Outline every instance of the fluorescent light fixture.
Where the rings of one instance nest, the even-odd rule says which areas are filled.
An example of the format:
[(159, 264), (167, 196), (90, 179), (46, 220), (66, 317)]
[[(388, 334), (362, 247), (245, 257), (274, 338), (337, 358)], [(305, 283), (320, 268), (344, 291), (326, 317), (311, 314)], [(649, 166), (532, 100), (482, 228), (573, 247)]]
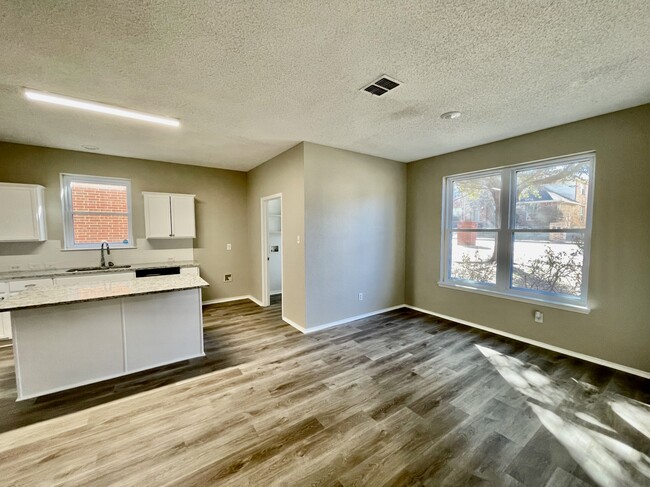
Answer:
[(180, 122), (178, 119), (158, 116), (123, 108), (113, 106), (101, 103), (94, 102), (28, 89), (24, 90), (25, 97), (30, 100), (39, 101), (69, 107), (112, 115), (176, 127), (180, 127)]

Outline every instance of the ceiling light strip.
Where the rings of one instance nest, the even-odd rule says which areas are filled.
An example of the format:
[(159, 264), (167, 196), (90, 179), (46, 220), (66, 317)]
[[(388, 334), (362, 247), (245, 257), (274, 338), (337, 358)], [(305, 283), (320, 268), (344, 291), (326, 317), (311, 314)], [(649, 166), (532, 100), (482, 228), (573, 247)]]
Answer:
[(123, 108), (113, 106), (101, 103), (92, 102), (83, 100), (29, 89), (24, 89), (25, 98), (32, 100), (101, 113), (159, 124), (176, 127), (180, 127), (180, 121), (174, 118), (158, 116)]

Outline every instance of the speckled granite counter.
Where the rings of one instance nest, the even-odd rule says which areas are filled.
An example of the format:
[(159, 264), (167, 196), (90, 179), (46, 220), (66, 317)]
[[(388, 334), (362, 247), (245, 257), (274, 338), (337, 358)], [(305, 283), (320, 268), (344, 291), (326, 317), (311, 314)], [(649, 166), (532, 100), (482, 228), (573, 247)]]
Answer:
[(121, 297), (167, 292), (206, 287), (210, 285), (206, 281), (197, 276), (179, 274), (174, 275), (140, 278), (121, 281), (77, 283), (73, 284), (59, 284), (51, 286), (31, 288), (0, 301), (0, 312), (90, 301), (102, 300)]
[(84, 275), (134, 271), (140, 269), (145, 269), (169, 267), (179, 267), (183, 268), (190, 267), (199, 267), (199, 263), (195, 261), (173, 261), (175, 262), (165, 261), (167, 262), (131, 264), (129, 268), (110, 268), (98, 270), (70, 272), (68, 272), (68, 268), (44, 269), (36, 269), (4, 272), (0, 272), (0, 281), (8, 281), (18, 279), (28, 279), (47, 278), (61, 276), (65, 276)]

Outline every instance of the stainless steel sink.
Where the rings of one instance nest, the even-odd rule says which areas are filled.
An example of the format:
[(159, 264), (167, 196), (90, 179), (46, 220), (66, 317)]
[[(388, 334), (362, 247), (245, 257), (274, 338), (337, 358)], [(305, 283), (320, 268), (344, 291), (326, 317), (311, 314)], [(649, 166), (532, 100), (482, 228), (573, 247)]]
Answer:
[(130, 268), (132, 265), (114, 265), (116, 266), (104, 267), (99, 266), (95, 267), (86, 267), (72, 268), (65, 271), (70, 273), (77, 272), (100, 271), (107, 271), (117, 269), (121, 269)]

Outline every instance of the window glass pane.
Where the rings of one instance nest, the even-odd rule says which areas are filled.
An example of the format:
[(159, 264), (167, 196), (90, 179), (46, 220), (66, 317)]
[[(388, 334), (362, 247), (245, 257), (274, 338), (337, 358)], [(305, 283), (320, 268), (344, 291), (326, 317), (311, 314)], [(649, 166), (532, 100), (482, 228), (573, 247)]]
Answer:
[(496, 283), (496, 244), (497, 236), (496, 232), (452, 232), (452, 236), (450, 248), (451, 256), (450, 278), (455, 279), (460, 279), (480, 283)]
[(545, 293), (575, 296), (580, 296), (582, 280), (584, 240), (582, 232), (551, 233), (535, 232), (517, 233), (514, 237), (512, 280), (512, 287), (533, 290)]
[(127, 192), (127, 187), (124, 185), (113, 185), (82, 182), (74, 182), (70, 183), (72, 203), (72, 212), (107, 212), (128, 213)]
[(128, 220), (128, 215), (105, 215), (83, 214), (73, 214), (74, 240), (74, 244), (97, 244), (104, 240), (113, 243), (128, 244), (129, 235)]
[(452, 207), (452, 228), (499, 228), (499, 208), (501, 188), (501, 174), (496, 174), (474, 178), (454, 181), (452, 187), (453, 202)]
[(567, 163), (516, 171), (516, 215), (515, 228), (556, 229), (586, 228), (588, 193), (590, 170), (589, 162), (583, 162)]

